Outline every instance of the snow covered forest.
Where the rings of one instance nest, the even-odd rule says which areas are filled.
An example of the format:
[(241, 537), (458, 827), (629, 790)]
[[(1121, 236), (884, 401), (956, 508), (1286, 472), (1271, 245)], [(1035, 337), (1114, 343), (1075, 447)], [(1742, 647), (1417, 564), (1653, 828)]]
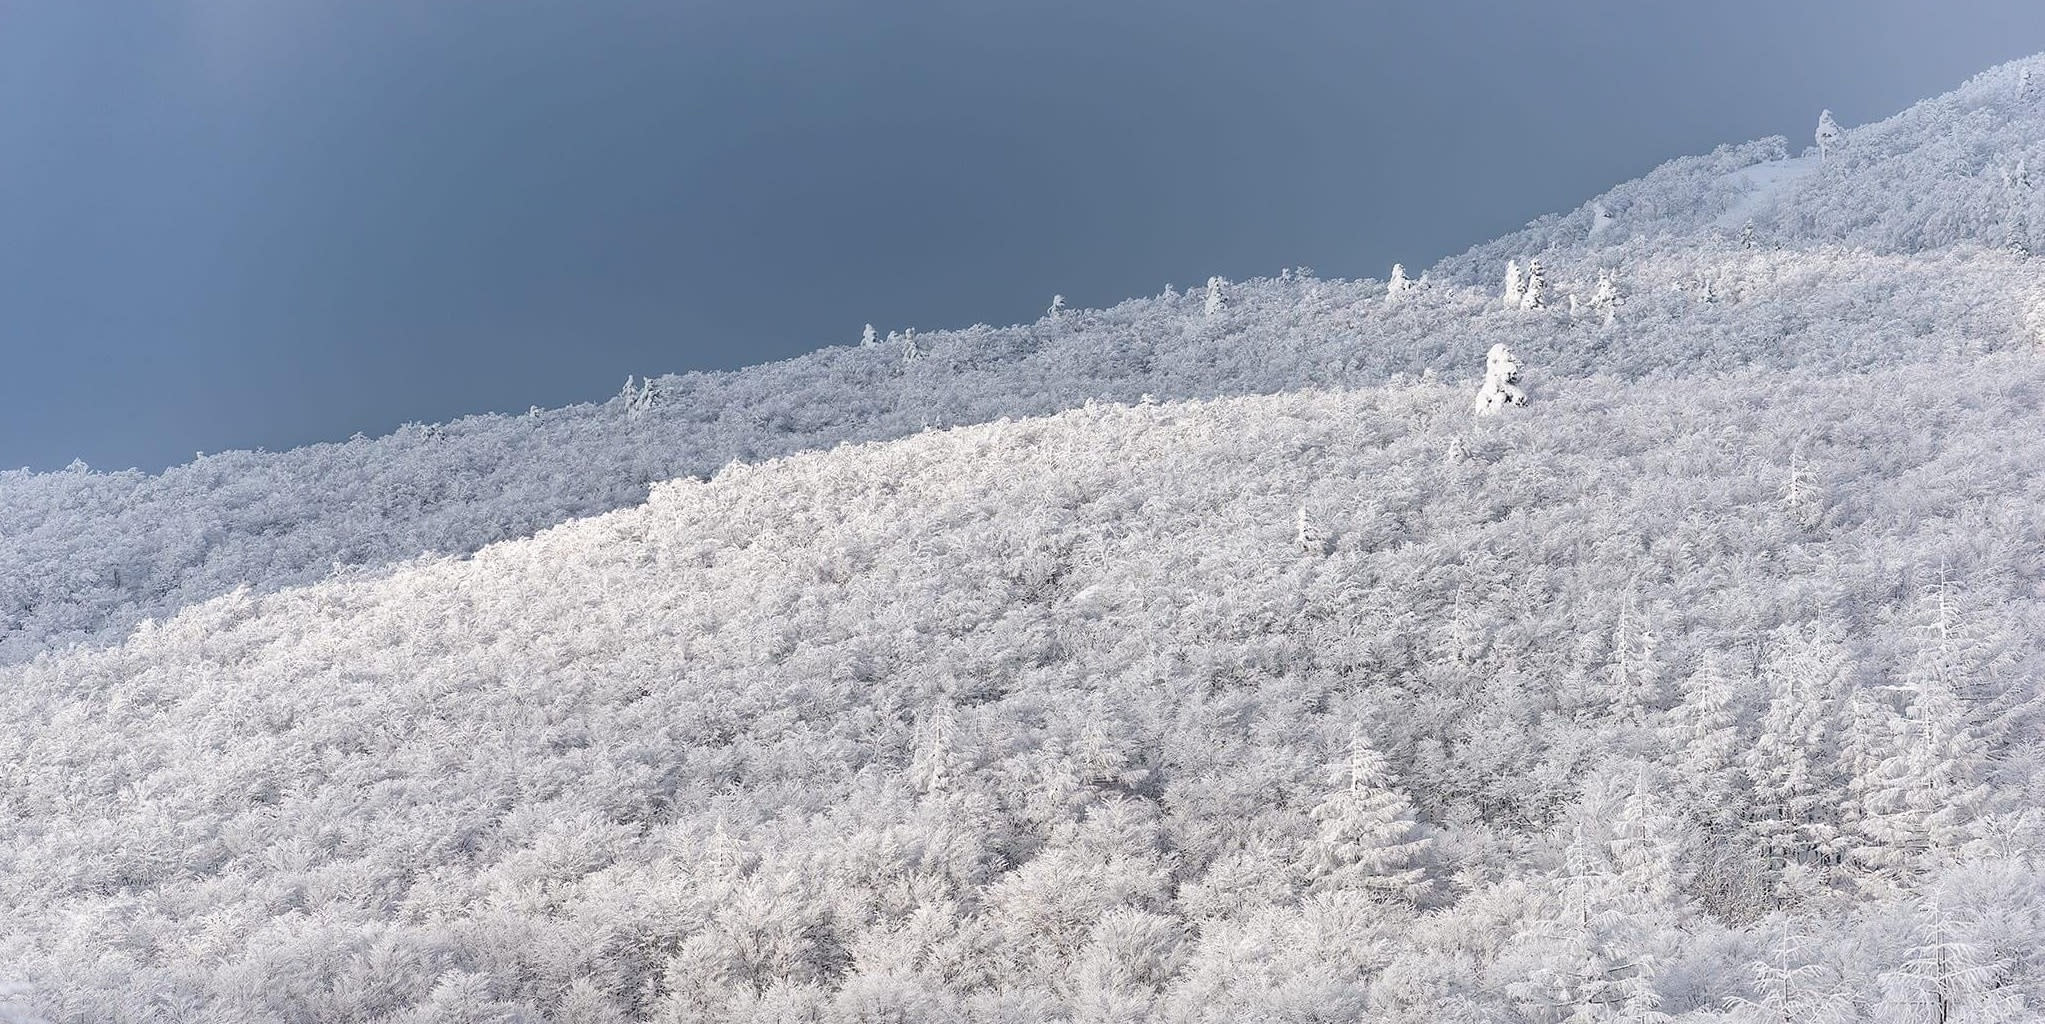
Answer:
[(635, 382), (605, 404), (480, 418), (288, 452), (215, 454), (163, 473), (0, 473), (0, 1021), (1091, 1022), (2038, 1021), (2045, 1007), (2045, 287), (2031, 245), (2045, 145), (2043, 58), (1998, 68), (1882, 123), (1821, 130), (1810, 153), (1776, 138), (1683, 160), (1410, 278), (1221, 281), (1006, 328), (887, 330), (783, 364)]

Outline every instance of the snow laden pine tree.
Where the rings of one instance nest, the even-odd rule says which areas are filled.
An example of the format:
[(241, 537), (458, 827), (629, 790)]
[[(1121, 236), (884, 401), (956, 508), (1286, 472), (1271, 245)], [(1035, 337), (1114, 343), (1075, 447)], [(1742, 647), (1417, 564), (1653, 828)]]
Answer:
[(1842, 988), (1838, 970), (1812, 956), (1813, 942), (1799, 931), (1800, 923), (1785, 917), (1778, 926), (1780, 931), (1765, 959), (1753, 963), (1756, 999), (1736, 998), (1731, 1001), (1735, 1019), (1753, 1024), (1842, 1024), (1859, 1019), (1852, 999)]
[(2006, 211), (2004, 219), (2004, 249), (2018, 258), (2028, 258), (2030, 254), (2028, 215), (2032, 186), (2026, 158), (2020, 156), (2014, 163), (2003, 167), (2001, 173), (2006, 199)]
[(1508, 406), (1524, 406), (1528, 398), (1520, 385), (1520, 366), (1507, 347), (1501, 343), (1493, 346), (1487, 356), (1486, 374), (1475, 401), (1475, 410), (1478, 415), (1495, 415)]
[(1943, 568), (1931, 600), (1933, 618), (1916, 662), (1903, 680), (1910, 700), (1905, 715), (1892, 722), (1890, 755), (1874, 767), (1874, 777), (1867, 782), (1860, 831), (1866, 842), (1855, 850), (1857, 857), (1892, 882), (1905, 883), (1911, 874), (1955, 856), (1974, 835), (1974, 826), (1988, 803), (1989, 750), (1972, 723), (1964, 696), (1968, 671), (1960, 651), (1960, 628)]
[(867, 323), (864, 327), (859, 345), (864, 348), (870, 348), (878, 344), (877, 332), (873, 324)]
[(1386, 296), (1387, 302), (1395, 302), (1412, 289), (1413, 283), (1407, 276), (1405, 269), (1402, 264), (1395, 263), (1392, 269), (1390, 278), (1387, 283)]
[(1786, 479), (1777, 491), (1783, 506), (1794, 523), (1805, 527), (1814, 527), (1820, 522), (1822, 515), (1822, 491), (1800, 452), (1792, 450)]
[(1309, 521), (1305, 507), (1301, 505), (1298, 509), (1296, 522), (1297, 526), (1296, 541), (1302, 553), (1319, 555), (1327, 553), (1327, 538), (1319, 528)]
[(1691, 915), (1685, 895), (1687, 827), (1669, 811), (1648, 768), (1641, 766), (1635, 773), (1631, 791), (1612, 813), (1615, 779), (1597, 774), (1584, 783), (1590, 806), (1579, 811), (1562, 854), (1561, 875), (1554, 880), (1555, 897), (1521, 925), (1512, 942), (1524, 964), (1525, 980), (1507, 987), (1533, 1019), (1557, 1021), (1666, 1021), (1655, 979), (1665, 959), (1666, 938)]
[(1683, 698), (1667, 717), (1665, 739), (1676, 749), (1677, 785), (1706, 823), (1726, 824), (1735, 813), (1734, 799), (1743, 788), (1739, 774), (1742, 754), (1747, 745), (1741, 727), (1742, 689), (1725, 655), (1717, 651), (1705, 651), (1683, 685)]
[(1596, 284), (1587, 304), (1592, 314), (1600, 318), (1603, 326), (1610, 327), (1615, 323), (1618, 309), (1623, 303), (1614, 279), (1609, 271), (1601, 269), (1598, 273)]
[(1378, 900), (1423, 904), (1435, 889), (1430, 874), (1435, 864), (1433, 841), (1409, 800), (1394, 787), (1386, 759), (1359, 730), (1351, 736), (1349, 760), (1329, 774), (1339, 788), (1309, 812), (1318, 824), (1316, 837), (1306, 843), (1297, 866), (1310, 889), (1318, 892), (1343, 890), (1363, 892)]
[(1593, 204), (1592, 220), (1590, 229), (1587, 234), (1587, 240), (1594, 243), (1602, 240), (1608, 235), (1615, 222), (1615, 218), (1607, 207), (1601, 202)]
[(1837, 715), (1846, 695), (1846, 654), (1836, 640), (1819, 629), (1787, 629), (1778, 634), (1764, 672), (1770, 694), (1756, 742), (1747, 753), (1745, 769), (1753, 788), (1753, 828), (1774, 877), (1777, 904), (1793, 905), (1815, 894), (1843, 850), (1836, 817), (1844, 790), (1837, 759), (1840, 727)]
[(1226, 305), (1225, 287), (1227, 282), (1219, 275), (1210, 277), (1205, 290), (1204, 315), (1209, 318), (1217, 317)]
[(1520, 309), (1530, 311), (1544, 309), (1547, 303), (1545, 274), (1542, 265), (1537, 259), (1530, 262), (1519, 304)]
[(1670, 922), (1687, 916), (1689, 911), (1685, 891), (1688, 876), (1683, 839), (1684, 827), (1660, 793), (1666, 788), (1645, 767), (1638, 772), (1634, 788), (1623, 804), (1609, 844), (1612, 862), (1617, 872), (1617, 887), (1629, 917), (1653, 916)]
[(1525, 294), (1525, 288), (1521, 268), (1516, 260), (1508, 260), (1502, 302), (1508, 308), (1519, 309)]
[(1970, 939), (1966, 923), (1952, 913), (1942, 889), (1935, 887), (1918, 904), (1919, 932), (1925, 940), (1912, 946), (1903, 965), (1880, 976), (1882, 1019), (1937, 1024), (2015, 1024), (2020, 1021), (2036, 1021), (2038, 1016), (2027, 1012), (2021, 992), (2000, 986), (2003, 973), (1994, 951)]
[(1831, 153), (1842, 144), (1844, 136), (1843, 131), (1834, 119), (1830, 109), (1824, 109), (1821, 113), (1815, 133), (1815, 141), (1820, 153), (1821, 160), (1829, 159)]

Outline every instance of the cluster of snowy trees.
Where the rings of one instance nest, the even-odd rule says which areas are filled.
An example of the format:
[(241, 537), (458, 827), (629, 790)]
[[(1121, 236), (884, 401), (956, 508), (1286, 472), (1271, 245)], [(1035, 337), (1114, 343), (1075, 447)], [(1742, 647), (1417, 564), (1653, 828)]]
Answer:
[(0, 959), (44, 1019), (762, 1021), (1823, 1019), (2024, 1020), (2045, 1008), (2045, 761), (2039, 758), (2045, 450), (2037, 447), (2045, 366), (2017, 353), (1856, 374), (1761, 370), (1684, 381), (1684, 399), (1615, 378), (1543, 379), (1541, 400), (1504, 417), (1472, 417), (1467, 386), (1429, 382), (1183, 404), (1108, 405), (794, 457), (655, 487), (648, 503), (479, 551), (272, 594), (230, 594), (143, 629), (122, 645), (3, 669)]
[[(1885, 253), (1923, 253), (1963, 244), (2031, 249), (2030, 226), (2038, 222), (2040, 196), (2028, 184), (2012, 189), (2004, 171), (2045, 158), (2045, 110), (2030, 82), (2045, 58), (2030, 58), (1985, 71), (1951, 93), (1921, 102), (1883, 121), (1844, 129), (1824, 111), (1808, 152), (1825, 157), (1813, 172), (1785, 186), (1782, 202), (1769, 204), (1753, 217), (1752, 234), (1757, 243), (1787, 246), (1839, 245)], [(1507, 260), (1538, 252), (1552, 264), (1593, 260), (1599, 250), (1628, 240), (1653, 241), (1673, 235), (1692, 239), (1725, 232), (1718, 219), (1748, 198), (1753, 185), (1742, 172), (1793, 158), (1789, 140), (1772, 138), (1671, 161), (1635, 181), (1623, 184), (1570, 212), (1542, 217), (1521, 230), (1441, 262), (1431, 273), (1446, 284), (1496, 287), (1497, 273)]]
[[(1360, 386), (1424, 372), (1475, 379), (1491, 346), (1502, 343), (1546, 374), (1640, 376), (1720, 371), (1755, 364), (1846, 369), (2034, 343), (2039, 304), (2025, 258), (2035, 197), (2026, 168), (2045, 123), (2021, 63), (1987, 72), (1957, 91), (1853, 132), (1853, 144), (1759, 215), (1745, 244), (1715, 236), (1714, 221), (1747, 197), (1742, 171), (1788, 154), (1780, 139), (1732, 147), (1669, 164), (1574, 211), (1445, 261), (1416, 282), (1396, 267), (1389, 282), (1317, 280), (1305, 271), (1134, 300), (1103, 310), (1055, 309), (1037, 324), (932, 332), (864, 330), (861, 342), (743, 371), (646, 379), (608, 403), (510, 416), (485, 416), (283, 453), (234, 452), (200, 458), (164, 473), (0, 472), (0, 664), (77, 642), (108, 643), (140, 622), (248, 584), (264, 590), (320, 580), (337, 567), (384, 567), (427, 551), (455, 553), (643, 500), (649, 482), (714, 472), (717, 466), (954, 425), (1049, 413), (1092, 399), (1127, 401), (1273, 393), (1306, 386)], [(1496, 290), (1502, 267), (1523, 258), (1540, 261), (1539, 285), (1514, 300), (1539, 315), (1501, 317)], [(1595, 339), (1554, 329), (1562, 318), (1607, 330)]]
[(1030, 325), (886, 336), (744, 371), (635, 380), (612, 402), (509, 416), (484, 416), (292, 451), (213, 454), (162, 473), (0, 472), (0, 663), (22, 661), (45, 649), (116, 639), (139, 622), (250, 584), (262, 590), (317, 581), (340, 567), (377, 568), (432, 551), (455, 554), (642, 500), (651, 481), (710, 474), (723, 465), (953, 425), (1051, 413), (1093, 399), (1125, 401), (1271, 393), (1308, 386), (1361, 386), (1430, 372), (1476, 384), (1491, 346), (1502, 343), (1545, 376), (1609, 373), (1634, 378), (1766, 366), (1841, 369), (2035, 345), (2031, 268), (1999, 248), (1882, 257), (1841, 249), (1742, 248), (1731, 242), (1633, 241), (1618, 244), (1585, 262), (1542, 260), (1543, 309), (1500, 309), (1494, 269), (1484, 287), (1326, 281), (1300, 275), (1211, 286), (1228, 300), (1211, 316), (1199, 291), (1129, 301), (1105, 310), (1068, 309)]
[(635, 379), (610, 403), (461, 421), (289, 452), (216, 454), (163, 473), (0, 473), (0, 1021), (1333, 1021), (2023, 1021), (2045, 1014), (2045, 696), (2045, 462), (2029, 161), (2045, 130), (2026, 65), (2007, 66), (1882, 123), (1820, 133), (1823, 162), (1792, 165), (1780, 139), (1684, 160), (1411, 278), (1328, 282), (1301, 270), (1082, 311), (1057, 300), (1037, 324), (922, 333), (866, 327), (859, 343), (733, 373)]

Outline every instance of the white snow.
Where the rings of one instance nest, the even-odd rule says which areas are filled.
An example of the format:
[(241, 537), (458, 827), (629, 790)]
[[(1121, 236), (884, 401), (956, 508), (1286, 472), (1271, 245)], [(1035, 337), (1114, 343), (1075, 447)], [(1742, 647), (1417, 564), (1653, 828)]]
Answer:
[[(1689, 158), (1437, 266), (1395, 304), (1376, 283), (1263, 277), (994, 329), (864, 331), (867, 343), (732, 373), (650, 378), (605, 404), (407, 429), (376, 441), (210, 457), (164, 474), (0, 473), (0, 1022), (209, 1021), (1048, 1021), (1812, 1019), (1851, 1002), (1873, 1020), (2036, 1021), (2045, 996), (2045, 680), (2045, 450), (2035, 266), (1999, 248), (2011, 220), (1995, 167), (2045, 144), (2045, 121), (2011, 102), (2011, 66), (1955, 96), (1854, 130), (1852, 166), (1779, 158), (1780, 139)], [(1494, 284), (1515, 257), (1601, 316), (1501, 310)], [(1497, 391), (1519, 356), (1540, 377), (1540, 403), (1498, 419), (1468, 415), (1486, 350)], [(1779, 211), (1761, 244), (1711, 236)], [(1586, 244), (1601, 207), (1626, 237)]]
[(1746, 193), (1713, 222), (1714, 226), (1736, 230), (1751, 220), (1771, 212), (1790, 185), (1808, 176), (1819, 167), (1819, 158), (1814, 156), (1785, 159), (1760, 163), (1726, 175), (1724, 180), (1738, 183), (1747, 189)]

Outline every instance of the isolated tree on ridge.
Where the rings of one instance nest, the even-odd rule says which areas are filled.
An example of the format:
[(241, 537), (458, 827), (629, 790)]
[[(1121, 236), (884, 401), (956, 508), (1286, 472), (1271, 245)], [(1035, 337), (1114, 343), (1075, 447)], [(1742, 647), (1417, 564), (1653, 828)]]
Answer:
[(1829, 158), (1831, 151), (1839, 146), (1843, 140), (1844, 133), (1833, 117), (1832, 112), (1826, 108), (1821, 114), (1815, 134), (1815, 140), (1820, 152), (1821, 160)]

